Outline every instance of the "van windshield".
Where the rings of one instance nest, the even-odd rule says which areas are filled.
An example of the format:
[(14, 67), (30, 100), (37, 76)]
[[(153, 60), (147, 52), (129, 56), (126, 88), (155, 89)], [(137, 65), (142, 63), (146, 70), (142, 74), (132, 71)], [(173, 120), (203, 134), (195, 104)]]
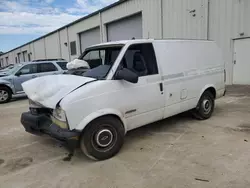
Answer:
[(84, 73), (81, 74), (82, 76), (94, 78), (99, 79), (105, 79), (117, 58), (120, 52), (123, 47), (123, 45), (118, 45), (116, 46), (108, 46), (95, 48), (87, 49), (82, 56), (79, 57), (79, 59), (86, 61), (89, 65), (90, 69), (85, 70)]

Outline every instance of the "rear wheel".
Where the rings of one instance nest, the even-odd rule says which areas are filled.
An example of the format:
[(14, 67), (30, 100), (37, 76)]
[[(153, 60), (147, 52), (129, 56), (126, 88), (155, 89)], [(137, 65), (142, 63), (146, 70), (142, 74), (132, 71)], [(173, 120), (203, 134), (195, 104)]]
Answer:
[(81, 149), (87, 157), (88, 157), (95, 160), (103, 160), (108, 159), (112, 157), (118, 153), (122, 146), (124, 141), (124, 135), (125, 133), (124, 128), (120, 120), (114, 117), (110, 116), (105, 116), (97, 119), (90, 123), (85, 129), (81, 138), (80, 145)]
[(201, 97), (197, 106), (196, 109), (193, 110), (193, 113), (194, 117), (200, 120), (202, 120), (209, 119), (211, 116), (214, 110), (215, 100), (213, 94), (209, 91), (205, 91)]
[(0, 105), (2, 103), (6, 103), (10, 101), (11, 100), (12, 94), (10, 90), (11, 89), (9, 89), (6, 87), (0, 87)]

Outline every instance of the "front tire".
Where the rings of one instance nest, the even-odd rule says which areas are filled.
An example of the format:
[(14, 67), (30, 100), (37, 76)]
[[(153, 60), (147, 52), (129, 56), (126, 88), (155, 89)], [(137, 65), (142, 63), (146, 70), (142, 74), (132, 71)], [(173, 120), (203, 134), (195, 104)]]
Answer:
[(9, 89), (6, 87), (0, 87), (0, 104), (9, 102), (10, 101), (12, 97), (12, 93), (11, 93), (10, 89)]
[(215, 103), (215, 99), (211, 92), (209, 91), (205, 91), (201, 97), (196, 108), (196, 109), (193, 110), (193, 115), (196, 119), (203, 120), (209, 119), (211, 117), (214, 110)]
[(80, 147), (84, 154), (91, 159), (96, 160), (104, 160), (108, 159), (112, 157), (118, 153), (122, 146), (124, 141), (125, 131), (123, 125), (119, 119), (111, 116), (105, 116), (97, 119), (93, 121), (87, 126), (83, 132), (80, 142)]

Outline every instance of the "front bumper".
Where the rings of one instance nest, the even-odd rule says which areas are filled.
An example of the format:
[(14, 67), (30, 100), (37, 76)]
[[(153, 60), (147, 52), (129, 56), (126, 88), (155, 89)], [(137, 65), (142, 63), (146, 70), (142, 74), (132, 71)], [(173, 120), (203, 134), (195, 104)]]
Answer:
[(26, 112), (22, 114), (21, 118), (21, 122), (24, 127), (26, 131), (32, 134), (41, 136), (45, 134), (50, 136), (62, 142), (66, 143), (66, 146), (68, 150), (72, 153), (78, 144), (80, 135), (81, 133), (77, 131), (65, 129), (62, 128), (53, 123), (49, 117), (44, 114), (36, 115), (34, 115), (29, 112)]

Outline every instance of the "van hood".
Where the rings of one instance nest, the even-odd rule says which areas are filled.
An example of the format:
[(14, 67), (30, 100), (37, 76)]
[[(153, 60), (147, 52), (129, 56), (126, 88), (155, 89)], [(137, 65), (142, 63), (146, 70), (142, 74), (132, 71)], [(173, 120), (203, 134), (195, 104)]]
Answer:
[(48, 108), (55, 109), (58, 102), (62, 99), (67, 95), (76, 89), (84, 85), (96, 80), (97, 79), (78, 76), (70, 75), (52, 75), (48, 76), (45, 76), (36, 78), (23, 83), (22, 86), (24, 91), (28, 97), (30, 99), (36, 103)]

